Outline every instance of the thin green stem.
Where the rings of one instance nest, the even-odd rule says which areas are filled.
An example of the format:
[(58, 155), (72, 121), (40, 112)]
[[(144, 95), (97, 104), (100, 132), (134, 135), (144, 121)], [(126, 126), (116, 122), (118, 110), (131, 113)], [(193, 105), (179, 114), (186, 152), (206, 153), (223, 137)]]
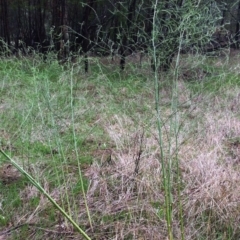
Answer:
[[(178, 204), (178, 208), (179, 212), (178, 216), (180, 223), (181, 235), (181, 239), (184, 240), (184, 234), (183, 215), (183, 210), (181, 192), (182, 184), (179, 166), (178, 151), (178, 150), (176, 152), (175, 158), (176, 162), (177, 174), (177, 186)], [(175, 123), (178, 123), (177, 114), (178, 99), (177, 94), (177, 90), (178, 72), (180, 60), (180, 55), (182, 44), (184, 32), (183, 30), (180, 34), (180, 38), (178, 52), (176, 60), (175, 71), (174, 75), (175, 77), (175, 81), (176, 97), (176, 108), (174, 109), (175, 115)], [(179, 124), (177, 125), (175, 124), (174, 132), (175, 138), (175, 149), (177, 149), (178, 149), (178, 140)]]
[(76, 133), (74, 125), (75, 121), (74, 111), (73, 102), (74, 101), (73, 96), (73, 70), (72, 68), (71, 75), (71, 110), (72, 126), (72, 130), (74, 142), (74, 149), (78, 162), (79, 177), (80, 179), (81, 188), (83, 195), (85, 206), (87, 213), (88, 218), (91, 229), (93, 230), (93, 227), (90, 213), (87, 201), (87, 199), (84, 187), (83, 178), (81, 168), (81, 164), (79, 160), (78, 148), (77, 146)]
[(9, 156), (1, 149), (0, 150), (0, 151), (11, 164), (18, 169), (18, 171), (22, 173), (28, 180), (31, 184), (35, 186), (41, 193), (45, 195), (52, 204), (61, 212), (63, 216), (67, 218), (68, 220), (83, 237), (88, 240), (92, 240), (91, 239), (78, 225), (65, 211), (64, 209), (60, 207), (57, 203), (45, 190), (36, 180), (19, 165)]
[(163, 183), (165, 195), (166, 213), (166, 217), (168, 233), (169, 240), (173, 240), (172, 227), (172, 216), (171, 195), (171, 191), (170, 184), (171, 184), (169, 176), (169, 171), (166, 171), (167, 169), (165, 165), (164, 156), (162, 137), (162, 130), (161, 115), (159, 99), (160, 99), (159, 92), (158, 70), (157, 69), (158, 64), (157, 61), (157, 50), (156, 46), (157, 46), (156, 42), (157, 32), (157, 27), (156, 23), (158, 7), (158, 0), (156, 0), (155, 4), (154, 5), (153, 26), (152, 36), (153, 58), (153, 62), (155, 70), (154, 72), (155, 90), (155, 105), (157, 117), (157, 125), (159, 140), (160, 152), (162, 171)]

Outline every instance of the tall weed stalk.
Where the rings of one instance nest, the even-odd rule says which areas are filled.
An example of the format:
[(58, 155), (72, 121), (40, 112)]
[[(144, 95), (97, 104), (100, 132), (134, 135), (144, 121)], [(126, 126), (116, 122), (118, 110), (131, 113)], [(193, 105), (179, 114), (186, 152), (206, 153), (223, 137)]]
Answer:
[(91, 239), (78, 225), (64, 209), (51, 197), (49, 193), (47, 193), (45, 189), (40, 185), (38, 181), (37, 181), (27, 172), (15, 161), (9, 156), (1, 149), (0, 148), (0, 153), (19, 171), (22, 175), (26, 177), (28, 181), (38, 189), (44, 196), (48, 198), (48, 199), (53, 205), (53, 206), (57, 208), (57, 209), (74, 227), (85, 239), (89, 240)]
[(158, 34), (157, 23), (158, 1), (159, 0), (156, 0), (154, 4), (153, 22), (152, 41), (153, 57), (153, 61), (155, 72), (154, 70), (155, 94), (155, 103), (157, 122), (158, 136), (159, 140), (160, 152), (160, 158), (162, 169), (162, 175), (164, 192), (165, 200), (165, 212), (166, 216), (167, 228), (169, 240), (173, 240), (172, 218), (172, 212), (171, 189), (171, 179), (170, 162), (168, 162), (166, 167), (165, 155), (163, 147), (162, 132), (162, 127), (163, 127), (161, 118), (160, 97), (158, 66), (159, 66), (158, 62), (157, 51), (157, 38)]

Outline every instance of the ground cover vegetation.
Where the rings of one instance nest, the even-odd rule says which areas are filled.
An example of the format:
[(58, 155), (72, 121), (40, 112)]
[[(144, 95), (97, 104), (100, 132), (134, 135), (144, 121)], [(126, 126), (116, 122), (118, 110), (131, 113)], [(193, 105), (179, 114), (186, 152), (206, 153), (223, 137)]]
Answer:
[[(129, 1), (125, 2), (103, 1), (13, 1), (9, 4), (3, 0), (0, 6), (2, 14), (1, 22), (0, 100), (0, 239), (197, 239), (240, 239), (239, 218), (240, 179), (239, 174), (240, 132), (240, 96), (238, 34), (239, 1), (175, 1)], [(11, 20), (13, 16), (18, 16), (14, 24)]]

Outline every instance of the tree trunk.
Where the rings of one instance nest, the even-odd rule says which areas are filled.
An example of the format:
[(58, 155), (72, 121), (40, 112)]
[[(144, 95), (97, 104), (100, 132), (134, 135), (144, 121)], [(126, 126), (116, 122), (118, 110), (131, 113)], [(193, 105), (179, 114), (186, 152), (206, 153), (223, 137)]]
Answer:
[(239, 49), (240, 43), (239, 44), (240, 29), (240, 2), (238, 3), (237, 16), (236, 30), (235, 33), (235, 45), (236, 49)]
[(4, 42), (1, 42), (0, 45), (4, 54), (7, 55), (9, 55), (10, 39), (9, 23), (8, 12), (8, 5), (6, 0), (2, 0), (1, 3), (1, 11), (2, 19), (1, 23), (2, 27), (2, 31), (0, 37), (2, 37)]

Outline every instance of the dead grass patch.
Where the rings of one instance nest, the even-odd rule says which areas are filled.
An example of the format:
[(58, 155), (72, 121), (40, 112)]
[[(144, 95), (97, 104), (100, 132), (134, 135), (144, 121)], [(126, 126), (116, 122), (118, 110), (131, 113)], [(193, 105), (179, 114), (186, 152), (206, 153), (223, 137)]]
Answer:
[[(226, 142), (231, 138), (240, 136), (240, 119), (236, 117), (229, 107), (225, 99), (221, 99), (216, 96), (200, 96), (191, 102), (189, 109), (182, 108), (178, 109), (182, 122), (181, 130), (178, 136), (179, 144), (178, 149), (172, 145), (173, 150), (178, 151), (179, 162), (183, 185), (181, 193), (184, 215), (184, 230), (186, 239), (196, 239), (200, 236), (215, 236), (214, 230), (223, 234), (229, 224), (237, 237), (240, 203), (240, 178), (235, 166), (237, 162), (229, 161), (230, 154), (226, 147)], [(166, 234), (166, 223), (164, 219), (164, 195), (162, 184), (159, 144), (157, 140), (157, 133), (153, 125), (146, 130), (142, 127), (136, 126), (132, 119), (124, 115), (115, 115), (105, 123), (105, 130), (117, 148), (111, 149), (111, 156), (105, 164), (95, 162), (85, 173), (91, 183), (87, 193), (92, 212), (106, 217), (104, 226), (111, 230), (108, 234), (123, 240), (130, 232), (132, 237), (141, 235), (144, 239), (163, 239)], [(174, 141), (170, 133), (169, 120), (172, 113), (164, 110), (165, 128), (162, 133), (164, 138), (167, 142), (164, 147), (165, 152), (168, 148), (169, 141)], [(179, 215), (177, 191), (173, 191), (173, 211), (175, 216)], [(175, 218), (173, 222), (175, 238), (180, 239), (180, 224)], [(239, 147), (238, 140), (228, 145), (237, 156)], [(194, 118), (186, 117), (194, 104)], [(180, 95), (182, 103), (187, 101), (186, 94)], [(170, 151), (170, 155), (166, 154), (167, 161), (175, 151)], [(176, 175), (173, 168), (172, 176)], [(185, 87), (180, 84), (180, 89)], [(124, 225), (127, 220), (128, 224)]]

